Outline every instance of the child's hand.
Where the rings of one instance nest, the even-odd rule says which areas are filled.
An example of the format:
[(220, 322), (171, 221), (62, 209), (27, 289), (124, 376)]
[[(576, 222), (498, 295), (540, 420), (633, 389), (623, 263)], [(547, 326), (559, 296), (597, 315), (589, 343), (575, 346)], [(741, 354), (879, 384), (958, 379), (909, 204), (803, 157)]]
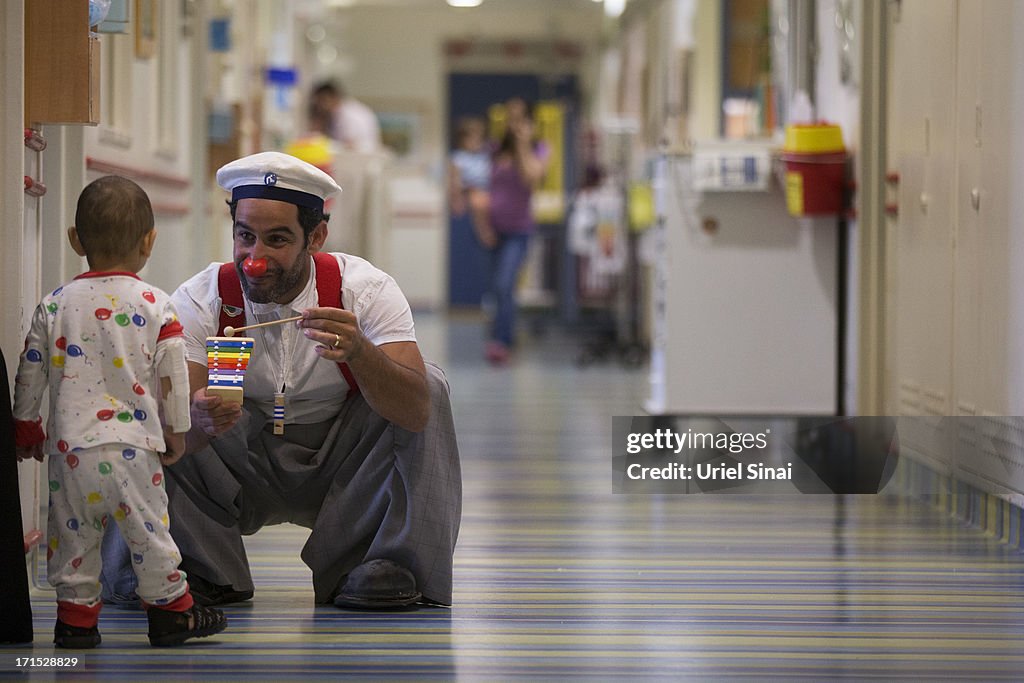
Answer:
[(38, 443), (27, 447), (16, 447), (16, 456), (18, 463), (29, 459), (34, 459), (40, 462), (43, 462), (44, 458), (42, 447), (42, 443)]
[(453, 194), (450, 199), (450, 211), (452, 215), (461, 217), (461, 216), (465, 215), (468, 209), (467, 203), (461, 191)]
[(160, 455), (162, 465), (166, 466), (174, 464), (184, 456), (185, 452), (185, 433), (171, 433), (165, 431), (164, 435), (166, 447), (166, 451)]
[(492, 250), (498, 245), (498, 237), (494, 230), (488, 226), (482, 226), (474, 225), (475, 234), (481, 246), (488, 250)]

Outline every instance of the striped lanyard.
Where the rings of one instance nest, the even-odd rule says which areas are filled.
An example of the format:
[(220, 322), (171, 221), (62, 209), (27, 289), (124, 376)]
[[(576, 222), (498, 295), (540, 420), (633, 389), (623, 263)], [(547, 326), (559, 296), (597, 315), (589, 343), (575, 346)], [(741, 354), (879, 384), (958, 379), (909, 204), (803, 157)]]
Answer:
[[(281, 360), (276, 378), (275, 386), (280, 386), (279, 390), (275, 392), (272, 415), (273, 425), (273, 434), (283, 436), (285, 427), (286, 394), (292, 345), (288, 329), (290, 325), (280, 325), (281, 341)], [(260, 337), (266, 353), (270, 353), (271, 348), (266, 339), (266, 332), (265, 328), (260, 328)]]

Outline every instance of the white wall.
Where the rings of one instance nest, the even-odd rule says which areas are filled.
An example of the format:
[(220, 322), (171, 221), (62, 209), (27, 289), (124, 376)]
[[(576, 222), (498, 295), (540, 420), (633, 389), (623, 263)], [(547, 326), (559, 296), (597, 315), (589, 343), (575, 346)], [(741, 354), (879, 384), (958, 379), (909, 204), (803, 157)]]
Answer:
[(691, 129), (694, 139), (713, 139), (719, 137), (719, 128), (721, 117), (721, 3), (714, 0), (699, 0), (695, 20), (695, 50), (694, 81), (692, 98), (693, 110)]
[[(445, 6), (400, 8), (357, 5), (324, 18), (325, 25), (329, 27), (329, 37), (339, 52), (339, 60), (330, 66), (309, 60), (318, 76), (337, 76), (353, 96), (374, 104), (383, 102), (410, 103), (421, 107), (425, 118), (424, 157), (437, 165), (430, 169), (437, 175), (446, 152), (447, 91), (446, 84), (447, 64), (443, 49), (447, 39), (468, 39), (482, 42), (510, 40), (541, 40), (554, 37), (579, 42), (594, 60), (603, 22), (600, 4), (593, 3), (551, 3), (546, 4), (484, 3), (481, 7), (461, 10)], [(508, 62), (506, 69), (516, 71), (516, 62)]]
[[(859, 84), (859, 47), (862, 37), (856, 32), (847, 50), (843, 50), (843, 37), (836, 25), (837, 3), (832, 0), (816, 0), (816, 41), (818, 46), (815, 67), (816, 114), (818, 118), (840, 126), (845, 146), (856, 164), (858, 159), (860, 97), (872, 95), (862, 93)], [(858, 256), (854, 247), (857, 243), (857, 219), (849, 219), (848, 224), (848, 257), (847, 300), (844, 305), (846, 314), (846, 338), (840, 342), (844, 345), (846, 354), (845, 381), (842, 391), (847, 412), (854, 412), (857, 402), (857, 334), (858, 314), (857, 290)], [(851, 3), (853, 31), (858, 32), (861, 26), (862, 2)], [(822, 229), (835, 230), (835, 220), (818, 220)], [(845, 57), (852, 71), (846, 72), (845, 83), (840, 63)]]
[(24, 126), (23, 58), (24, 38), (21, 28), (24, 24), (23, 0), (15, 0), (0, 4), (0, 188), (0, 222), (2, 226), (4, 246), (0, 274), (4, 296), (7, 303), (0, 314), (0, 344), (5, 351), (11, 385), (23, 339), (21, 332), (22, 318), (20, 303), (22, 299), (23, 243), (24, 194), (21, 189), (26, 153), (21, 141), (20, 132)]
[[(204, 180), (193, 176), (192, 98), (194, 89), (190, 85), (192, 41), (182, 37), (181, 15), (175, 3), (159, 3), (157, 54), (147, 59), (136, 57), (134, 35), (105, 35), (101, 38), (102, 50), (101, 101), (111, 104), (110, 89), (117, 89), (112, 102), (118, 107), (116, 128), (111, 126), (113, 111), (101, 111), (101, 126), (84, 128), (84, 153), (86, 157), (86, 183), (108, 173), (124, 174), (144, 188), (153, 204), (158, 235), (154, 255), (140, 275), (163, 290), (171, 291), (201, 264), (192, 263), (193, 252), (185, 247), (193, 237), (196, 210), (191, 192), (193, 184)], [(67, 187), (71, 199), (81, 188)], [(110, 74), (122, 74), (124, 78), (109, 78)], [(119, 60), (119, 66), (112, 65), (112, 60)], [(204, 25), (192, 30), (206, 30)]]
[[(9, 386), (13, 389), (19, 354), (23, 346), (25, 316), (31, 314), (35, 293), (34, 283), (26, 283), (25, 203), (21, 180), (25, 174), (25, 159), (28, 154), (23, 146), (20, 134), (24, 127), (24, 59), (24, 36), (21, 28), (24, 24), (24, 8), (22, 0), (0, 3), (0, 189), (0, 221), (4, 247), (0, 261), (0, 278), (5, 304), (0, 312), (0, 346), (3, 350)], [(33, 512), (29, 503), (32, 497), (22, 495), (22, 517), (25, 530), (33, 526)], [(29, 467), (19, 468), (19, 487), (22, 492), (34, 482), (34, 470)], [(0, 399), (9, 401), (13, 397), (5, 396)]]
[[(67, 227), (73, 224), (76, 200), (85, 183), (112, 172), (129, 176), (143, 187), (153, 201), (159, 233), (156, 252), (141, 276), (169, 291), (196, 268), (187, 245), (201, 230), (193, 232), (192, 161), (190, 64), (192, 43), (183, 37), (179, 3), (160, 3), (158, 47), (164, 53), (145, 60), (136, 58), (133, 35), (102, 35), (101, 40), (101, 126), (45, 125), (41, 128), (48, 145), (40, 154), (22, 147), (19, 130), (23, 127), (23, 2), (2, 2), (0, 116), (4, 131), (0, 144), (3, 185), (4, 265), (2, 278), (4, 295), (11, 305), (5, 307), (0, 330), (9, 376), (13, 379), (29, 318), (41, 294), (80, 273), (86, 264), (71, 251), (65, 235)], [(38, 506), (32, 503), (40, 465), (30, 462), (19, 467), (25, 529), (38, 525)], [(20, 190), (20, 172), (42, 179), (48, 191), (42, 199), (26, 198)], [(113, 56), (121, 55), (120, 67), (114, 68)], [(109, 125), (116, 113), (117, 127)], [(112, 86), (119, 94), (111, 98)]]

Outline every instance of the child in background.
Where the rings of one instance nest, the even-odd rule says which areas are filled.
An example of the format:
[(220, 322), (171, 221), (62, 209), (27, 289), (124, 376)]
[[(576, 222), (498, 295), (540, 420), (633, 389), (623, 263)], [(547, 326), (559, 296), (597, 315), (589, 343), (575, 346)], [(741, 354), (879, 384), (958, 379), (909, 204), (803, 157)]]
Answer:
[(474, 231), (479, 242), (487, 249), (493, 249), (497, 243), (497, 238), (489, 223), (489, 198), (488, 191), (491, 171), (490, 152), (486, 145), (485, 122), (480, 117), (463, 117), (457, 121), (455, 133), (455, 149), (451, 155), (449, 178), (450, 202), (453, 212), (457, 215), (463, 215), (468, 208), (472, 216)]
[[(151, 254), (156, 235), (152, 207), (144, 191), (134, 181), (110, 175), (90, 183), (79, 196), (74, 225), (67, 233), (74, 252), (88, 259), (89, 271), (44, 297), (34, 314), (16, 378), (14, 413), (18, 461), (49, 454), (48, 579), (56, 589), (58, 603), (54, 642), (60, 648), (92, 648), (99, 644), (101, 545), (104, 528), (114, 521), (131, 549), (139, 594), (147, 609), (151, 645), (172, 645), (222, 631), (227, 623), (222, 612), (194, 604), (184, 573), (178, 570), (180, 554), (170, 535), (162, 466), (174, 463), (184, 452), (184, 435), (190, 429), (188, 380), (182, 329), (168, 295), (137, 277)], [(49, 389), (48, 439), (41, 426), (40, 404)]]

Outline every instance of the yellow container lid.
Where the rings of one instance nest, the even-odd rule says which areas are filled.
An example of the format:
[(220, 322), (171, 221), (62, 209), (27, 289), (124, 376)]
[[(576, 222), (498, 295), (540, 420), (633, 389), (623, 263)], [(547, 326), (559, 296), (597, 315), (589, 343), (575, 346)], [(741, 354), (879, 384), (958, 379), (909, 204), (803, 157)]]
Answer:
[(837, 125), (821, 123), (822, 124), (798, 124), (786, 126), (784, 152), (801, 153), (831, 153), (844, 151), (841, 129)]
[(284, 152), (318, 167), (329, 166), (333, 160), (333, 152), (328, 138), (319, 134), (294, 140), (286, 146)]

